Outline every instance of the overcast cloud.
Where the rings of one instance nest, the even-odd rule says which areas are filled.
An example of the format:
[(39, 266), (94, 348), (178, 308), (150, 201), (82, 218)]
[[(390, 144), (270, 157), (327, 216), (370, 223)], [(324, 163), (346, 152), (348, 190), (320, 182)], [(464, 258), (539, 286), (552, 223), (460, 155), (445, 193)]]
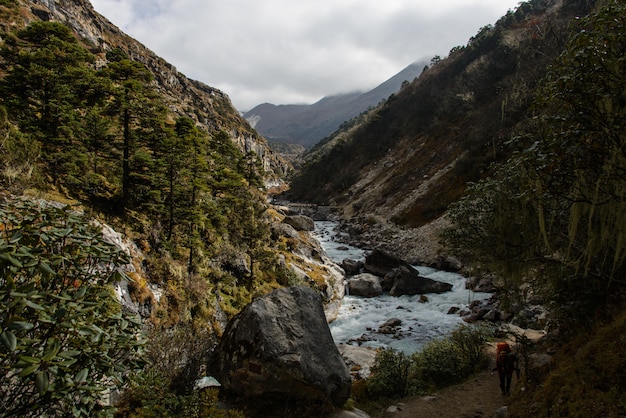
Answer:
[(187, 76), (224, 91), (239, 111), (246, 111), (259, 104), (266, 102), (277, 104), (312, 103), (327, 95), (370, 89), (383, 82), (413, 62), (431, 59), (434, 55), (446, 56), (452, 47), (465, 44), (483, 26), (494, 23), (509, 10), (518, 6), (518, 0), (226, 0), (91, 0), (94, 8), (125, 32), (171, 63)]

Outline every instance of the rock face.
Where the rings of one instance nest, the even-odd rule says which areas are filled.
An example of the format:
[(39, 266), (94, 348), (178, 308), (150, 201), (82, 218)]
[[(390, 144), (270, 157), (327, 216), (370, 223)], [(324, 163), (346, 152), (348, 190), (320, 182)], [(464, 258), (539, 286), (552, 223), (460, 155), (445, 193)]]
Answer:
[(233, 106), (226, 93), (195, 80), (189, 79), (172, 65), (137, 41), (124, 33), (103, 16), (97, 13), (88, 0), (29, 0), (24, 2), (21, 11), (24, 22), (28, 23), (35, 19), (47, 21), (58, 21), (66, 24), (100, 56), (102, 61), (96, 62), (96, 66), (104, 65), (106, 52), (115, 48), (121, 48), (131, 59), (142, 63), (153, 73), (155, 82), (169, 109), (178, 114), (183, 114), (191, 118), (210, 134), (223, 130), (227, 132), (233, 142), (243, 153), (254, 152), (259, 158), (265, 170), (285, 173), (290, 169), (290, 165), (271, 150), (266, 140), (258, 135)]
[(224, 390), (249, 405), (256, 405), (261, 408), (273, 403), (312, 408), (326, 408), (332, 405), (340, 406), (348, 399), (351, 389), (351, 380), (349, 372), (334, 343), (326, 321), (320, 295), (308, 287), (295, 286), (280, 289), (255, 300), (229, 322), (217, 350), (214, 371)]

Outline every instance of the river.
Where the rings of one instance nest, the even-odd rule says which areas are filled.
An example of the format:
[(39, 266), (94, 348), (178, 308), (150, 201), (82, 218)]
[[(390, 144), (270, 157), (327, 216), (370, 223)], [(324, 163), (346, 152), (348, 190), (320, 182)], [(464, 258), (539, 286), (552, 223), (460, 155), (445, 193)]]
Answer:
[[(368, 298), (346, 295), (339, 310), (337, 319), (330, 324), (331, 333), (336, 344), (357, 344), (356, 339), (366, 340), (361, 345), (379, 348), (393, 348), (409, 354), (418, 350), (428, 341), (448, 334), (464, 322), (458, 314), (447, 314), (451, 307), (461, 308), (475, 300), (488, 299), (492, 294), (474, 292), (465, 288), (465, 277), (459, 274), (441, 271), (423, 266), (414, 266), (422, 276), (452, 284), (453, 288), (450, 292), (426, 295), (428, 299), (426, 303), (420, 302), (420, 295), (394, 297), (387, 294), (372, 298)], [(335, 222), (327, 221), (317, 221), (315, 225), (314, 235), (330, 258), (339, 264), (345, 259), (364, 260), (366, 254), (363, 250), (336, 241)], [(397, 333), (392, 335), (377, 333), (378, 328), (390, 318), (399, 318), (402, 322)]]

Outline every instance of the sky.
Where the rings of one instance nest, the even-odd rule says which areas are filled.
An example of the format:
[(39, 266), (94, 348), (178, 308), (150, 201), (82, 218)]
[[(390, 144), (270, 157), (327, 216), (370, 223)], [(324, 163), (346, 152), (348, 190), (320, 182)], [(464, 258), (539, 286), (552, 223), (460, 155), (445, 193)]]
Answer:
[(311, 104), (326, 96), (357, 91), (367, 91), (382, 83), (413, 62), (428, 61), (435, 56), (446, 57), (452, 47), (463, 45), (485, 25), (494, 24), (501, 17), (518, 6), (519, 0), (91, 0), (94, 8), (121, 29), (173, 65), (186, 76), (221, 90), (229, 96), (237, 110), (244, 112), (261, 103), (286, 104)]

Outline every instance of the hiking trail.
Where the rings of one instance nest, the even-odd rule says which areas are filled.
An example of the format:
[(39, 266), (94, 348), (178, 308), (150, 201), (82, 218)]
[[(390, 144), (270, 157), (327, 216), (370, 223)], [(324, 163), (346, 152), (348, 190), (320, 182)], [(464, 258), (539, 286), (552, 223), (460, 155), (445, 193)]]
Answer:
[[(482, 371), (465, 382), (442, 390), (430, 396), (422, 396), (410, 397), (399, 400), (393, 404), (399, 408), (396, 412), (390, 412), (382, 411), (378, 414), (371, 414), (372, 418), (408, 418), (423, 417), (452, 418), (492, 418), (500, 408), (509, 404), (511, 396), (503, 396), (500, 392), (498, 374), (490, 372), (495, 366), (495, 343), (488, 345), (487, 354), (491, 358), (489, 368)], [(518, 383), (515, 375), (511, 386), (512, 391)]]

